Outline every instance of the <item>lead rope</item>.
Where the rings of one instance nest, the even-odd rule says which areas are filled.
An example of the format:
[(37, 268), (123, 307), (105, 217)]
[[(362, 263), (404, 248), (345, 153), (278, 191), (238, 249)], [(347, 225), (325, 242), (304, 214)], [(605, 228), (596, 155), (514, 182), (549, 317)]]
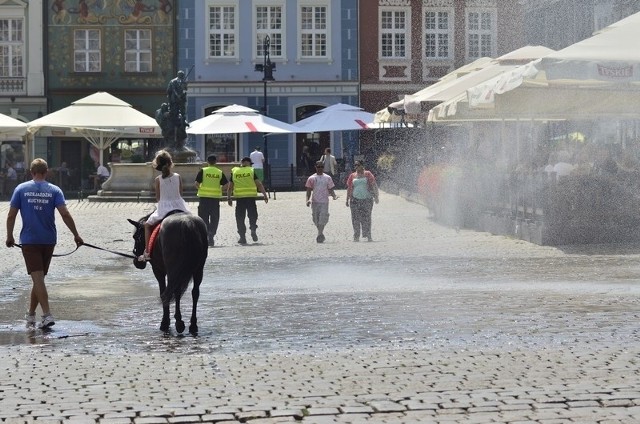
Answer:
[[(136, 259), (136, 257), (132, 255), (104, 248), (99, 247), (88, 243), (84, 243), (76, 247), (73, 251), (61, 254), (53, 254), (53, 257), (60, 257), (67, 256), (72, 254), (78, 250), (80, 246), (86, 246), (95, 249), (104, 251), (121, 256), (129, 258)], [(23, 245), (15, 243), (14, 246), (22, 249)]]

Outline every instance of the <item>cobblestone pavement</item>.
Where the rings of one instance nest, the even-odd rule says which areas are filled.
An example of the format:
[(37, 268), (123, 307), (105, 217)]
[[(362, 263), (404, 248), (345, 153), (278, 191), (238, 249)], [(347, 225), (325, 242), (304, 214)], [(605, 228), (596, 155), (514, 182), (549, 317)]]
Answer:
[[(552, 248), (537, 246), (506, 237), (442, 227), (428, 220), (425, 208), (385, 193), (374, 210), (374, 242), (354, 243), (343, 193), (332, 205), (326, 243), (318, 244), (303, 193), (279, 193), (268, 205), (259, 204), (259, 242), (244, 247), (236, 244), (233, 210), (224, 204), (216, 248), (210, 249), (199, 307), (200, 336), (163, 335), (157, 330), (160, 312), (152, 272), (134, 270), (129, 260), (83, 247), (71, 255), (55, 259), (47, 281), (51, 303), (58, 321), (52, 333), (25, 332), (21, 319), (30, 287), (18, 249), (5, 249), (0, 267), (3, 277), (0, 287), (0, 419), (4, 422), (147, 423), (236, 422), (263, 423), (300, 422), (312, 423), (640, 423), (639, 260), (640, 247), (629, 245)], [(68, 205), (86, 242), (125, 253), (131, 249), (131, 229), (125, 218), (139, 218), (152, 206), (138, 203), (99, 204), (72, 200)], [(73, 251), (72, 238), (61, 223), (58, 253)], [(5, 217), (8, 205), (2, 202), (0, 212)]]

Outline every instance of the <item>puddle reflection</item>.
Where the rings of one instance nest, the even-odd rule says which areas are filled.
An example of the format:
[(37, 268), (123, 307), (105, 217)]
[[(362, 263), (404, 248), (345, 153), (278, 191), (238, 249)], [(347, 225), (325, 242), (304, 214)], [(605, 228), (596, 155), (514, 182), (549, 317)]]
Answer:
[[(638, 287), (628, 284), (628, 276), (637, 268), (630, 258), (592, 258), (570, 258), (552, 263), (541, 259), (510, 261), (499, 259), (411, 258), (388, 263), (375, 258), (354, 266), (346, 259), (338, 260), (329, 267), (315, 262), (252, 259), (225, 267), (224, 275), (211, 262), (206, 269), (198, 309), (199, 336), (176, 335), (171, 306), (171, 332), (163, 335), (159, 329), (162, 312), (156, 283), (150, 270), (101, 266), (99, 270), (81, 272), (76, 269), (62, 281), (49, 281), (51, 299), (58, 319), (51, 333), (27, 332), (22, 321), (16, 319), (22, 309), (20, 297), (26, 299), (25, 292), (1, 303), (0, 322), (13, 322), (0, 328), (0, 345), (46, 345), (51, 348), (95, 353), (144, 352), (209, 353), (255, 351), (278, 351), (362, 347), (488, 347), (500, 345), (548, 345), (570, 343), (578, 338), (637, 337), (639, 330), (631, 327), (638, 304)], [(187, 328), (191, 310), (190, 288), (183, 297), (181, 308)], [(584, 318), (597, 316), (599, 327), (584, 331)], [(101, 278), (87, 283), (88, 272)], [(594, 278), (586, 283), (584, 276), (591, 271)], [(605, 261), (607, 272), (601, 272)], [(612, 272), (620, 277), (612, 280)]]

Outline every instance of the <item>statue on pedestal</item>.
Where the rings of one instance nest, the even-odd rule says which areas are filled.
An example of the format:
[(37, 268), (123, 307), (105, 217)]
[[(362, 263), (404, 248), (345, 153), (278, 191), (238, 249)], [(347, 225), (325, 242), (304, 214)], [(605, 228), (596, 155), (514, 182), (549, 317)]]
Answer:
[(186, 118), (187, 82), (185, 72), (180, 70), (175, 78), (170, 81), (166, 89), (168, 103), (163, 103), (160, 108), (156, 112), (156, 120), (162, 131), (166, 144), (165, 149), (170, 152), (175, 162), (180, 163), (193, 162), (196, 156), (196, 152), (186, 146), (187, 136), (186, 129), (189, 125)]

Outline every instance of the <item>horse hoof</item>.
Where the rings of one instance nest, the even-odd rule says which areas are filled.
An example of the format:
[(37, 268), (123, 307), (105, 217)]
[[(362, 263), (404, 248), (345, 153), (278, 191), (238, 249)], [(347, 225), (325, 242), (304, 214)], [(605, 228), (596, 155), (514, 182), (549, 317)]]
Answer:
[(183, 333), (185, 329), (185, 325), (183, 321), (177, 321), (175, 326), (177, 333), (181, 334)]
[(194, 336), (197, 336), (198, 332), (198, 328), (197, 325), (191, 325), (189, 328), (189, 333)]

